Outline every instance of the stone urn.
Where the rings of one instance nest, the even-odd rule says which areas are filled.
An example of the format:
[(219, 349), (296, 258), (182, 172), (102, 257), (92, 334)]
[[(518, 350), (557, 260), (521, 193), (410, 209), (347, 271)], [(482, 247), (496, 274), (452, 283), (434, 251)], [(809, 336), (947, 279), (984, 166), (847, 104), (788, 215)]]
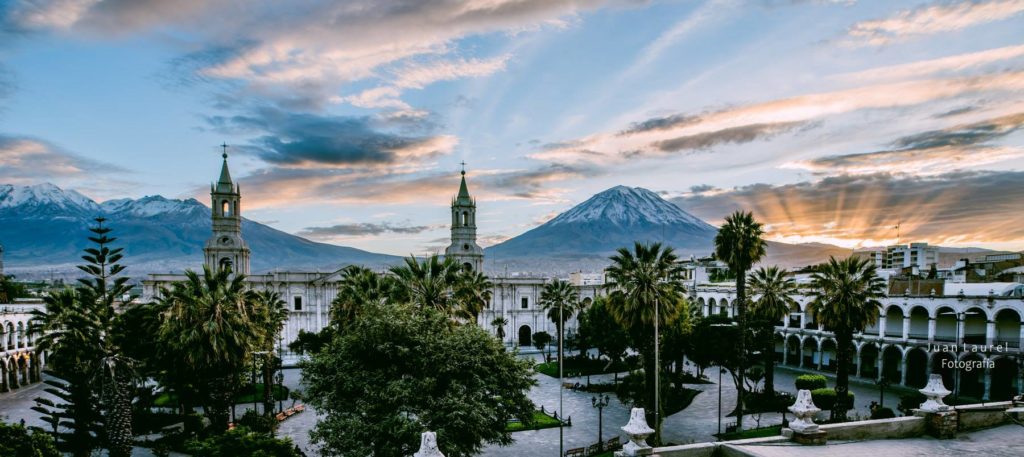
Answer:
[(813, 402), (810, 390), (804, 389), (798, 391), (797, 397), (795, 403), (788, 408), (797, 418), (789, 423), (789, 428), (795, 432), (804, 434), (813, 433), (818, 431), (818, 425), (814, 423), (814, 415), (821, 410)]
[(624, 445), (620, 455), (631, 456), (642, 455), (640, 451), (652, 449), (645, 441), (647, 437), (655, 432), (646, 422), (645, 411), (643, 408), (632, 408), (629, 422), (621, 428), (629, 437), (630, 441)]
[(436, 436), (434, 432), (424, 432), (421, 436), (421, 444), (419, 450), (412, 457), (445, 457), (438, 448), (436, 440)]
[(925, 387), (919, 390), (923, 394), (927, 397), (926, 401), (920, 405), (920, 410), (926, 412), (936, 412), (947, 411), (951, 408), (943, 403), (943, 397), (947, 396), (952, 392), (947, 389), (944, 386), (941, 374), (931, 374), (928, 382)]

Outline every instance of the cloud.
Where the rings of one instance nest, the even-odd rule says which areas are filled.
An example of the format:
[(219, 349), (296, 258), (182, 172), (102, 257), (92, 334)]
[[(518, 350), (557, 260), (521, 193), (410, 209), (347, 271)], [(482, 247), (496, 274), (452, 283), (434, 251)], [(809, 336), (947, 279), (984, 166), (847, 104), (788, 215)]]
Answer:
[(884, 45), (912, 37), (956, 31), (975, 26), (1007, 19), (1024, 11), (1024, 0), (992, 0), (986, 1), (964, 0), (954, 3), (941, 3), (900, 11), (888, 18), (858, 22), (848, 29), (849, 43), (857, 45)]
[(394, 85), (401, 88), (421, 89), (430, 84), (440, 81), (446, 81), (470, 77), (479, 77), (488, 76), (504, 69), (511, 56), (506, 54), (490, 59), (461, 59), (436, 61), (428, 64), (412, 64), (404, 66), (395, 72)]
[(106, 198), (121, 195), (138, 184), (121, 178), (129, 171), (115, 165), (90, 159), (66, 150), (44, 140), (32, 137), (0, 134), (0, 182), (18, 185), (30, 185), (48, 182), (64, 187), (74, 187), (95, 198)]
[(838, 79), (849, 81), (896, 80), (962, 71), (971, 68), (1018, 59), (1024, 55), (1024, 45), (1015, 45), (927, 60), (888, 66), (839, 75)]
[(1024, 242), (1024, 225), (1018, 208), (1024, 196), (1024, 171), (999, 172), (958, 172), (926, 177), (885, 174), (847, 175), (785, 185), (753, 184), (711, 193), (691, 194), (670, 199), (677, 205), (703, 219), (716, 223), (735, 210), (752, 211), (756, 218), (770, 226), (770, 239), (791, 242), (824, 242), (847, 246), (873, 246), (895, 243), (895, 232), (890, 228), (900, 221), (903, 241), (910, 239), (946, 245), (962, 245)]
[(297, 233), (300, 236), (320, 240), (330, 240), (339, 238), (352, 237), (377, 236), (390, 233), (393, 234), (418, 234), (430, 230), (440, 228), (437, 226), (416, 226), (405, 224), (396, 224), (388, 222), (381, 223), (359, 223), (341, 224), (323, 227), (307, 227)]
[(687, 150), (706, 150), (716, 146), (730, 143), (735, 144), (749, 143), (761, 139), (768, 139), (806, 125), (806, 122), (784, 122), (782, 123), (767, 123), (738, 126), (715, 131), (677, 137), (651, 143), (656, 149), (665, 152), (675, 152)]
[(1024, 113), (1017, 113), (974, 123), (958, 125), (946, 129), (930, 131), (902, 137), (891, 143), (895, 149), (854, 154), (834, 155), (785, 164), (784, 167), (803, 169), (826, 174), (848, 173), (853, 174), (870, 174), (884, 172), (914, 174), (918, 175), (937, 174), (977, 167), (1024, 157), (1024, 147), (998, 147), (987, 143), (1008, 136), (1024, 127)]
[[(421, 166), (399, 167), (393, 166), (378, 168), (326, 167), (267, 167), (240, 178), (250, 208), (282, 207), (309, 204), (418, 204), (446, 206), (459, 189), (459, 172), (423, 171)], [(467, 177), (471, 194), (477, 199), (493, 201), (504, 200), (528, 200), (532, 202), (563, 202), (565, 190), (550, 186), (554, 183), (595, 175), (599, 171), (586, 167), (547, 165), (532, 169), (472, 170)], [(197, 195), (203, 191), (197, 188)]]
[(561, 163), (583, 163), (613, 165), (640, 154), (663, 153), (674, 146), (714, 146), (716, 139), (731, 138), (740, 139), (751, 138), (752, 133), (764, 133), (766, 138), (794, 129), (799, 123), (808, 122), (807, 128), (828, 117), (864, 110), (909, 107), (936, 101), (978, 94), (1005, 94), (1024, 90), (1024, 72), (1007, 71), (982, 76), (928, 79), (869, 85), (848, 89), (803, 95), (705, 112), (698, 115), (678, 114), (654, 118), (633, 123), (627, 129), (610, 132), (600, 132), (584, 137), (551, 144), (531, 154), (531, 158)]
[(287, 167), (318, 167), (323, 166), (338, 167), (355, 165), (364, 166), (392, 165), (399, 163), (410, 165), (450, 153), (457, 143), (457, 139), (449, 135), (410, 135), (398, 133), (392, 128), (393, 122), (367, 117), (350, 117), (288, 112), (276, 108), (264, 107), (247, 114), (227, 117), (215, 116), (208, 119), (209, 125), (220, 131), (230, 133), (254, 133), (260, 135), (241, 150), (256, 156), (269, 164)]

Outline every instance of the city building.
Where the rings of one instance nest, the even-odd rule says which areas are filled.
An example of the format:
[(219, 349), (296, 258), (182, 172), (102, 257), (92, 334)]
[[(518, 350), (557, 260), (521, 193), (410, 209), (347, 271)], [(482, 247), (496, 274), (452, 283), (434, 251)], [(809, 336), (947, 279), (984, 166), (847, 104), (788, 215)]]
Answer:
[[(247, 283), (253, 290), (275, 290), (288, 305), (289, 316), (282, 331), (281, 350), (291, 356), (286, 346), (297, 338), (300, 331), (317, 332), (329, 323), (330, 305), (337, 295), (343, 270), (330, 272), (280, 271), (249, 275), (250, 251), (245, 242), (241, 228), (241, 189), (231, 178), (225, 153), (219, 180), (211, 186), (212, 233), (205, 246), (205, 265), (213, 269), (229, 267), (247, 276)], [(511, 346), (533, 346), (533, 334), (543, 331), (555, 336), (557, 328), (544, 310), (540, 300), (543, 287), (551, 278), (514, 276), (494, 274), (489, 278), (493, 285), (492, 298), (478, 318), (478, 324), (493, 334), (504, 333), (504, 343)], [(472, 198), (463, 169), (458, 190), (451, 203), (451, 242), (444, 255), (455, 258), (465, 268), (481, 271), (484, 263), (484, 250), (477, 244), (476, 201)], [(183, 274), (150, 274), (143, 282), (141, 303), (156, 301), (163, 289), (186, 278)], [(603, 289), (603, 275), (580, 274), (571, 275), (570, 280), (578, 288), (581, 302), (587, 306)], [(567, 334), (573, 334), (578, 326), (577, 316), (570, 316), (565, 327)]]
[(42, 368), (45, 364), (45, 354), (35, 349), (35, 335), (30, 332), (30, 322), (33, 311), (42, 309), (44, 305), (41, 299), (16, 299), (12, 303), (0, 304), (0, 392), (6, 392), (40, 380)]
[(898, 272), (910, 269), (911, 274), (919, 275), (928, 271), (934, 265), (939, 264), (939, 249), (924, 243), (911, 243), (907, 245), (897, 245), (889, 246), (884, 250), (880, 250), (872, 252), (875, 265), (880, 269), (891, 270)]

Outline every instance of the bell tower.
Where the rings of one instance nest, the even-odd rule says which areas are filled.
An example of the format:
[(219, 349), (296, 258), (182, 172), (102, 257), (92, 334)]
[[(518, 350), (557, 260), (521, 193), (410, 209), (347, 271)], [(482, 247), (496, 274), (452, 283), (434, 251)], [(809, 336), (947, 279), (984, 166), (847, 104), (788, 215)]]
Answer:
[(465, 268), (482, 272), (484, 255), (483, 249), (477, 244), (476, 223), (476, 209), (475, 200), (470, 197), (466, 181), (465, 162), (461, 172), (461, 182), (458, 194), (452, 201), (451, 206), (452, 219), (451, 228), (451, 243), (445, 252), (445, 256), (453, 258)]
[(205, 264), (213, 270), (228, 268), (235, 273), (246, 275), (250, 274), (250, 250), (241, 235), (240, 192), (240, 187), (232, 182), (227, 163), (227, 145), (223, 144), (223, 162), (219, 180), (211, 185), (211, 199), (212, 233), (204, 248), (205, 258)]

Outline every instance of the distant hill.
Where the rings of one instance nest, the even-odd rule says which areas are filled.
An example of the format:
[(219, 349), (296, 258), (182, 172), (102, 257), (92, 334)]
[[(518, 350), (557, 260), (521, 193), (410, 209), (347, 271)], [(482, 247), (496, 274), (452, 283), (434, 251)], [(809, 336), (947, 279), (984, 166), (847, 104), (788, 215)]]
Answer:
[[(109, 200), (100, 204), (73, 190), (65, 190), (51, 184), (41, 184), (30, 186), (0, 185), (0, 242), (4, 245), (6, 271), (24, 278), (77, 275), (74, 265), (81, 263), (81, 249), (86, 246), (87, 229), (98, 215), (107, 218), (120, 245), (125, 248), (125, 263), (129, 276), (138, 277), (157, 272), (181, 271), (186, 268), (199, 269), (203, 261), (202, 248), (211, 231), (210, 209), (194, 199), (180, 200), (154, 196), (132, 199)], [(257, 273), (278, 269), (293, 269), (330, 271), (350, 263), (379, 266), (397, 263), (400, 257), (373, 253), (353, 248), (313, 242), (243, 218), (242, 231), (252, 251), (252, 272)]]

